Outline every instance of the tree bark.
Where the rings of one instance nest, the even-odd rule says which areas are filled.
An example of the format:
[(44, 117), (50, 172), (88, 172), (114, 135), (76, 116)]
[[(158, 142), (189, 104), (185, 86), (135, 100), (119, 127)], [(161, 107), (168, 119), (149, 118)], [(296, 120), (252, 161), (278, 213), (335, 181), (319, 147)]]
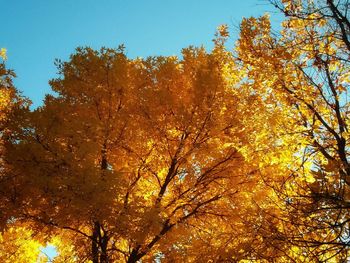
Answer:
[(127, 263), (135, 263), (145, 255), (143, 253), (139, 253), (139, 248), (141, 247), (136, 247), (138, 248), (133, 249), (128, 259)]
[(106, 263), (110, 262), (108, 260), (107, 247), (108, 241), (108, 237), (106, 233), (104, 233), (104, 235), (101, 239), (100, 246), (101, 244), (101, 252), (100, 259), (100, 263)]
[(92, 262), (95, 263), (99, 263), (99, 235), (100, 227), (98, 222), (94, 222), (94, 225), (91, 244), (92, 245), (91, 249), (92, 255)]

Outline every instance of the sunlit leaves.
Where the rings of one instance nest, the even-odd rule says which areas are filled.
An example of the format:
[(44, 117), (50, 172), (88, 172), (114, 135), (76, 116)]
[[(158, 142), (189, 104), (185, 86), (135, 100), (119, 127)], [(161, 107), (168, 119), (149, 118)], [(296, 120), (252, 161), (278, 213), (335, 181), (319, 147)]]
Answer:
[(0, 48), (0, 58), (3, 58), (1, 59), (6, 60), (7, 58), (6, 54), (7, 50), (4, 48)]
[[(28, 102), (18, 94), (12, 83), (13, 73), (0, 64), (0, 85), (1, 163), (0, 178), (2, 230), (6, 228), (1, 237), (12, 234), (7, 251), (18, 250), (29, 258), (38, 258), (40, 245), (52, 243), (59, 253), (54, 262), (135, 262), (139, 261), (184, 262), (247, 262), (254, 259), (263, 262), (305, 262), (338, 260), (342, 257), (342, 248), (348, 245), (349, 168), (348, 159), (348, 97), (349, 77), (347, 35), (335, 26), (339, 21), (331, 16), (332, 6), (316, 9), (317, 1), (283, 1), (275, 4), (287, 17), (278, 36), (271, 29), (269, 15), (243, 19), (240, 29), (240, 37), (234, 50), (228, 49), (229, 31), (226, 25), (219, 26), (214, 41), (214, 48), (210, 53), (203, 48), (188, 47), (182, 50), (182, 56), (161, 56), (131, 59), (126, 56), (123, 48), (94, 50), (90, 48), (78, 48), (67, 62), (56, 61), (60, 76), (49, 82), (56, 96), (47, 95), (43, 106), (31, 112), (27, 110)], [(8, 228), (11, 222), (22, 224), (26, 228)], [(17, 243), (28, 235), (22, 252)], [(0, 53), (4, 60), (4, 49)]]

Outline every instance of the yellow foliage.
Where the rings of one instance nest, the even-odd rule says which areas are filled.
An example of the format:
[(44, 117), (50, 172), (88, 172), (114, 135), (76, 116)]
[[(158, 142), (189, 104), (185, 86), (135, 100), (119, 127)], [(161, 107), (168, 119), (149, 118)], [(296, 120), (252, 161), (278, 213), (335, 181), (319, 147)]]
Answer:
[(0, 58), (3, 58), (1, 59), (6, 60), (7, 58), (6, 54), (7, 50), (4, 48), (0, 48)]
[(32, 230), (22, 227), (18, 227), (14, 226), (9, 228), (4, 232), (0, 236), (0, 261), (6, 263), (13, 263), (11, 262), (21, 263), (36, 262), (41, 252), (40, 249), (42, 244), (34, 239), (35, 236)]

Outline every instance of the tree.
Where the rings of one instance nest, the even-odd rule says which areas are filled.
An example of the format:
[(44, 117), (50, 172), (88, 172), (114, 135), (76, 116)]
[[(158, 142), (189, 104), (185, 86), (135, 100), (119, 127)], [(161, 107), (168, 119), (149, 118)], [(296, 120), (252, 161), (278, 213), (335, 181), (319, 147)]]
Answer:
[(5, 65), (6, 54), (5, 49), (1, 49), (0, 54), (1, 63), (0, 64), (0, 196), (0, 232), (4, 229), (8, 220), (13, 216), (13, 212), (15, 209), (14, 204), (16, 197), (16, 191), (12, 184), (16, 178), (10, 176), (10, 171), (12, 167), (4, 158), (8, 147), (20, 139), (21, 130), (26, 124), (25, 116), (28, 110), (30, 103), (26, 98), (22, 97), (14, 86), (12, 81), (16, 74), (11, 70), (7, 69)]
[(226, 41), (229, 35), (227, 26), (219, 26), (211, 53), (193, 46), (182, 50), (182, 59), (174, 57), (127, 58), (122, 48), (94, 50), (90, 48), (78, 48), (68, 62), (56, 61), (60, 77), (49, 82), (56, 96), (48, 95), (43, 106), (29, 113), (27, 101), (18, 94), (12, 83), (13, 73), (1, 67), (1, 160), (0, 181), (2, 230), (7, 231), (27, 231), (24, 235), (39, 234), (35, 244), (53, 241), (62, 252), (55, 262), (89, 261), (94, 263), (111, 262), (204, 262), (307, 262), (344, 261), (348, 258), (349, 238), (349, 207), (348, 120), (349, 50), (348, 37), (350, 30), (346, 1), (271, 1), (286, 16), (280, 35), (272, 32), (268, 16), (244, 19), (235, 52), (228, 51)]
[(290, 144), (295, 148), (299, 160), (298, 165), (291, 169), (288, 180), (279, 185), (275, 185), (276, 190), (287, 204), (286, 209), (289, 220), (288, 226), (295, 231), (284, 231), (279, 237), (297, 246), (311, 258), (325, 261), (334, 257), (338, 260), (345, 260), (348, 254), (349, 242), (349, 180), (350, 172), (348, 160), (348, 119), (349, 106), (348, 102), (349, 68), (349, 21), (347, 12), (348, 6), (347, 1), (331, 1), (271, 1), (274, 5), (286, 15), (286, 19), (283, 23), (280, 37), (272, 33), (268, 17), (244, 19), (242, 23), (238, 51), (240, 62), (257, 93), (261, 94), (270, 99), (270, 103), (287, 110), (295, 121), (283, 126), (286, 134), (293, 134), (295, 141)]
[(33, 231), (29, 225), (22, 225), (17, 223), (15, 218), (19, 207), (17, 204), (18, 191), (16, 182), (17, 178), (13, 172), (12, 165), (8, 163), (5, 157), (13, 144), (22, 139), (22, 129), (27, 125), (26, 116), (29, 110), (30, 101), (20, 94), (13, 84), (13, 78), (16, 76), (14, 71), (7, 69), (5, 64), (6, 56), (6, 51), (3, 47), (0, 51), (0, 59), (2, 59), (0, 66), (0, 194), (0, 260), (3, 262), (21, 262), (36, 261), (41, 255), (41, 248), (45, 242), (42, 235)]
[[(200, 48), (183, 49), (183, 59), (179, 60), (175, 57), (152, 57), (145, 60), (140, 59), (130, 60), (123, 54), (122, 49), (103, 49), (96, 51), (89, 48), (78, 48), (68, 62), (57, 62), (61, 77), (50, 82), (53, 89), (59, 95), (46, 97), (45, 105), (28, 115), (28, 126), (22, 129), (22, 137), (9, 145), (5, 160), (13, 167), (11, 173), (21, 191), (17, 195), (15, 204), (22, 209), (15, 215), (17, 222), (30, 222), (37, 225), (33, 228), (52, 236), (56, 231), (76, 233), (71, 239), (76, 249), (76, 257), (80, 260), (89, 259), (93, 262), (149, 260), (164, 257), (186, 257), (190, 256), (177, 243), (187, 237), (199, 238), (196, 226), (210, 228), (210, 224), (204, 222), (226, 217), (221, 223), (228, 222), (227, 210), (238, 211), (245, 203), (238, 205), (242, 199), (249, 200), (249, 193), (256, 183), (254, 171), (259, 164), (246, 162), (256, 136), (242, 131), (259, 126), (247, 122), (253, 120), (243, 117), (252, 106), (244, 102), (232, 88), (234, 79), (225, 74), (225, 59), (228, 55), (223, 48), (220, 38), (211, 54)], [(238, 226), (244, 215), (234, 217)], [(250, 95), (245, 97), (252, 102), (254, 98)], [(232, 258), (232, 251), (226, 255)], [(224, 258), (220, 255), (216, 260)]]

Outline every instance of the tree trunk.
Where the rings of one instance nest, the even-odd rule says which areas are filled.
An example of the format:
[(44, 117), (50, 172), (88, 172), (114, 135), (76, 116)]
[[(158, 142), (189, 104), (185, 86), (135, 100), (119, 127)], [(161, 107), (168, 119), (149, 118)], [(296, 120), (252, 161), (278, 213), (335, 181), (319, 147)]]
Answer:
[[(98, 220), (94, 222), (92, 237), (91, 250), (92, 263), (107, 263), (108, 261), (107, 249), (108, 241), (108, 237), (105, 232), (103, 236), (101, 234), (101, 226)], [(108, 163), (106, 153), (106, 142), (105, 142), (101, 151), (101, 171), (106, 170), (108, 167)]]
[[(108, 238), (105, 232), (102, 237), (101, 232), (101, 226), (100, 224), (97, 220), (94, 224), (93, 241), (93, 245), (92, 249), (93, 253), (93, 263), (107, 263), (108, 261), (107, 248), (108, 242)], [(106, 142), (105, 142), (101, 151), (101, 171), (106, 170), (108, 167), (108, 163), (106, 153)], [(96, 241), (95, 243), (95, 239), (96, 237)]]
[(137, 248), (132, 250), (132, 251), (128, 259), (127, 263), (135, 263), (145, 255), (143, 253), (139, 253), (139, 249), (140, 247)]
[(101, 248), (100, 263), (108, 263), (107, 245), (108, 243), (108, 237), (105, 232), (104, 235), (101, 239)]
[(91, 249), (92, 255), (92, 262), (95, 263), (99, 263), (99, 235), (100, 227), (98, 222), (94, 222), (94, 225), (92, 237), (92, 241), (91, 245), (92, 245)]

